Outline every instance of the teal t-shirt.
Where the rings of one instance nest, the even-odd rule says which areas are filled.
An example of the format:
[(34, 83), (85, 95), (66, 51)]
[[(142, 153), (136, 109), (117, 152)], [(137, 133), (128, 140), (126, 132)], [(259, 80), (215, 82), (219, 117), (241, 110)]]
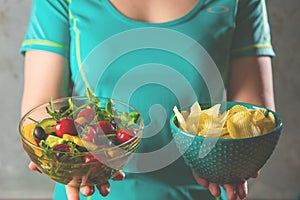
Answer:
[[(140, 111), (145, 121), (145, 129), (141, 146), (125, 168), (126, 176), (125, 180), (116, 182), (111, 180), (111, 192), (105, 199), (144, 200), (185, 199), (214, 199), (207, 190), (196, 183), (189, 168), (185, 165), (172, 139), (168, 122), (174, 106), (184, 107), (190, 105), (196, 101), (216, 101), (226, 98), (225, 91), (228, 79), (229, 64), (232, 59), (250, 56), (265, 55), (270, 56), (274, 55), (270, 40), (270, 33), (264, 0), (201, 0), (185, 15), (177, 19), (163, 23), (150, 23), (133, 20), (123, 15), (107, 0), (93, 0), (89, 1), (75, 0), (34, 0), (28, 29), (21, 48), (21, 52), (34, 49), (53, 52), (66, 57), (69, 61), (71, 72), (71, 77), (74, 84), (73, 95), (83, 95), (87, 87), (92, 87), (98, 96), (110, 97), (128, 102)], [(66, 199), (65, 189), (63, 185), (57, 183), (54, 199)], [(99, 195), (96, 191), (91, 199), (99, 199)]]

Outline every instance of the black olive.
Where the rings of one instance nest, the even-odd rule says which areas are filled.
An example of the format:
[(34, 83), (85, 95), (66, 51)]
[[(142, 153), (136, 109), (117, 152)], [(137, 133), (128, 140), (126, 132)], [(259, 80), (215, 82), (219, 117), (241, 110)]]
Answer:
[(88, 152), (88, 149), (84, 147), (77, 145), (76, 144), (76, 149), (77, 149), (81, 152)]
[(112, 118), (110, 121), (110, 122), (115, 129), (119, 128), (118, 127), (118, 124), (122, 122), (121, 121), (119, 118)]
[[(69, 147), (65, 144), (60, 144), (56, 146), (55, 145), (55, 150), (59, 152), (56, 152), (56, 157), (58, 161), (62, 161), (62, 157), (66, 154), (67, 151), (68, 153), (68, 149)], [(58, 148), (57, 147), (57, 146), (62, 146)]]
[(56, 155), (56, 157), (58, 161), (62, 161), (62, 157), (66, 154), (63, 152), (57, 152)]
[(36, 126), (33, 133), (34, 137), (39, 140), (45, 140), (47, 137), (48, 136), (43, 128), (39, 126)]
[(56, 132), (51, 132), (50, 135), (57, 136)]
[(65, 111), (69, 109), (69, 106), (64, 106), (60, 108), (59, 111), (60, 113), (64, 113)]

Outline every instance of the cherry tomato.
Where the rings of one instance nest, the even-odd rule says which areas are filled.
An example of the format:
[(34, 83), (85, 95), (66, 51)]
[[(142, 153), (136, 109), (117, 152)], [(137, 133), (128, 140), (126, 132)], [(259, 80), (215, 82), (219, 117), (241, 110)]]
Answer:
[(77, 131), (73, 120), (69, 118), (65, 118), (58, 122), (55, 126), (55, 131), (57, 136), (62, 138), (62, 137), (64, 134), (77, 135)]
[(59, 151), (65, 152), (69, 152), (70, 150), (70, 146), (67, 144), (58, 144), (54, 146), (54, 150)]
[(119, 129), (117, 132), (117, 138), (121, 143), (122, 141), (122, 143), (127, 141), (134, 137), (136, 133), (134, 132), (136, 131), (130, 130)]
[(87, 127), (88, 131), (88, 134), (83, 136), (83, 139), (87, 141), (91, 141), (90, 142), (94, 140), (96, 137), (96, 131), (93, 127), (89, 126)]
[(96, 115), (96, 111), (90, 108), (87, 108), (85, 109), (80, 112), (79, 113), (77, 116), (77, 118), (81, 118), (81, 117), (85, 118), (87, 123), (91, 122), (94, 118)]
[(89, 155), (85, 155), (83, 159), (84, 159), (84, 163), (86, 164), (94, 162), (101, 162), (99, 161), (104, 160), (104, 156), (100, 154), (95, 154), (91, 155), (93, 154), (87, 154)]
[(99, 121), (95, 126), (96, 132), (99, 133), (109, 134), (110, 133), (114, 133), (115, 130), (113, 126), (110, 122), (106, 121)]

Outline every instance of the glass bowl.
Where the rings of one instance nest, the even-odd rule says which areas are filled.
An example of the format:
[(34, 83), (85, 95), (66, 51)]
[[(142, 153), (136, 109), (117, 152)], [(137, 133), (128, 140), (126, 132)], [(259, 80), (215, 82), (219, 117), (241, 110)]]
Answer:
[[(281, 119), (276, 112), (274, 112), (266, 108), (250, 104), (234, 102), (220, 102), (222, 110), (227, 110), (236, 105), (241, 105), (251, 109), (264, 109), (268, 112), (272, 112), (276, 121), (276, 127), (270, 132), (254, 137), (229, 139), (225, 138), (209, 138), (188, 133), (177, 127), (178, 123), (175, 115), (172, 116), (170, 120), (170, 126), (172, 133), (172, 135), (179, 150), (183, 157), (185, 164), (195, 171), (198, 175), (208, 180), (208, 181), (220, 184), (229, 183), (239, 183), (250, 178), (263, 167), (271, 155), (278, 142), (281, 133), (282, 127)], [(215, 104), (200, 104), (201, 108), (208, 108)]]
[[(97, 102), (90, 102), (90, 99), (86, 97), (69, 97), (56, 100), (50, 103), (41, 105), (33, 109), (23, 116), (19, 124), (19, 130), (23, 147), (31, 160), (45, 174), (54, 181), (75, 187), (87, 185), (91, 186), (95, 184), (105, 183), (109, 179), (114, 176), (117, 171), (122, 169), (139, 146), (141, 139), (144, 126), (143, 118), (135, 108), (123, 102), (107, 98), (97, 98)], [(100, 114), (94, 117), (94, 122), (100, 117), (101, 121), (112, 120), (115, 122), (110, 121), (114, 128), (112, 133), (105, 133), (105, 126), (99, 129), (94, 128), (96, 135), (93, 141), (82, 139), (84, 134), (90, 134), (90, 130), (86, 130), (87, 127), (92, 127), (91, 122), (84, 121), (82, 117), (80, 118), (78, 113), (87, 107), (91, 107)], [(65, 133), (60, 138), (57, 133), (57, 126), (58, 120), (54, 119), (49, 113), (49, 109), (52, 114), (57, 113), (69, 112), (68, 116), (72, 116), (74, 124), (76, 128), (76, 133), (70, 134)], [(35, 132), (36, 127), (43, 127), (47, 137), (45, 140), (41, 140), (36, 137)], [(135, 133), (126, 138), (119, 141), (117, 135), (120, 129)], [(135, 119), (130, 121), (130, 114), (135, 113)], [(51, 140), (55, 139), (55, 144), (51, 146)], [(70, 147), (64, 148), (67, 143)], [(65, 109), (65, 111), (60, 110)]]

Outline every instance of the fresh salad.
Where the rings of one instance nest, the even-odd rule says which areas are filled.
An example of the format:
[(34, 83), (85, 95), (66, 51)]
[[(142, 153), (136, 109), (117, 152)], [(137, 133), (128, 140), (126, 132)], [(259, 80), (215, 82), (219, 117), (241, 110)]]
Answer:
[[(137, 122), (140, 120), (140, 115), (137, 111), (125, 112), (121, 112), (115, 108), (113, 100), (109, 99), (104, 104), (88, 90), (87, 93), (87, 100), (83, 103), (74, 103), (72, 98), (69, 98), (66, 104), (58, 109), (51, 99), (46, 110), (50, 117), (48, 117), (40, 121), (30, 118), (30, 120), (34, 123), (27, 125), (24, 136), (28, 141), (33, 142), (43, 150), (39, 151), (33, 151), (38, 159), (31, 157), (32, 160), (36, 160), (44, 172), (53, 179), (59, 182), (66, 184), (74, 180), (75, 176), (80, 179), (81, 185), (84, 179), (84, 184), (89, 185), (96, 182), (106, 181), (116, 170), (124, 165), (128, 156), (125, 152), (132, 152), (136, 150), (140, 142), (140, 137), (135, 137), (140, 128)], [(114, 160), (113, 167), (107, 165), (110, 160)]]

